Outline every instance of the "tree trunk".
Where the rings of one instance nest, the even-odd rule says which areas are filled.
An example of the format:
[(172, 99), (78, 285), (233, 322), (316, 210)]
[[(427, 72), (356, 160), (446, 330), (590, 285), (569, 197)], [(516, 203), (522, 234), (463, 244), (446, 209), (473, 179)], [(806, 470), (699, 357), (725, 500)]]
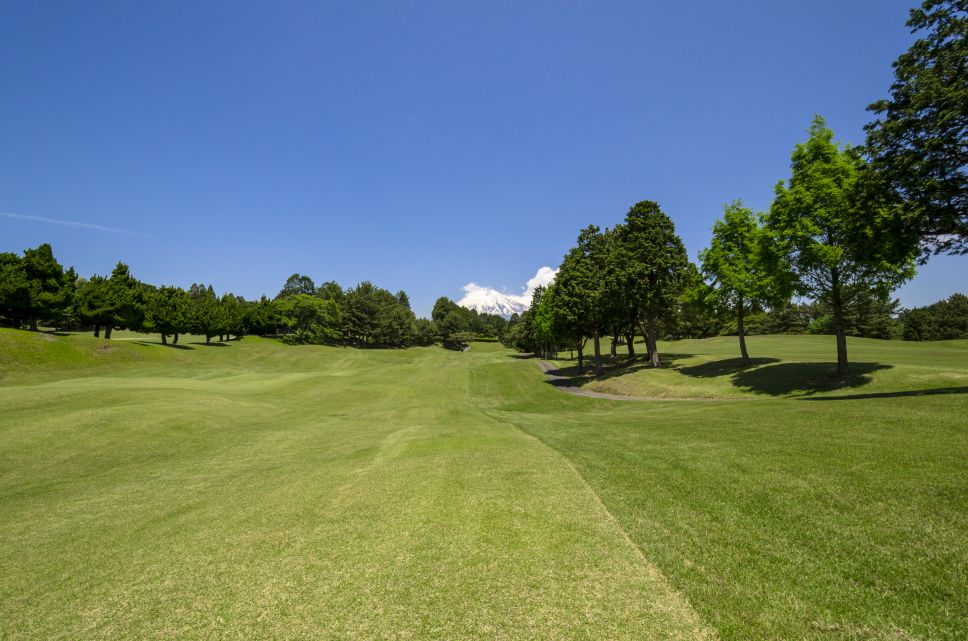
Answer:
[(634, 332), (625, 335), (625, 338), (627, 346), (628, 355), (629, 359), (634, 358), (635, 354), (634, 349), (634, 336), (635, 336)]
[(173, 335), (173, 339), (172, 344), (177, 344), (178, 342), (179, 335), (176, 331)]
[(577, 345), (578, 362), (579, 374), (583, 374), (584, 372), (583, 349), (583, 345), (580, 341)]
[(163, 345), (167, 345), (167, 338), (166, 334), (162, 333), (161, 334), (161, 341)]
[(611, 343), (610, 355), (614, 360), (617, 356), (617, 344), (619, 337), (618, 331), (613, 331)]
[(744, 307), (742, 298), (740, 298), (738, 305), (738, 331), (740, 348), (742, 361), (744, 366), (748, 366), (751, 365), (751, 360), (748, 354), (745, 338), (744, 313)]
[(100, 338), (100, 326), (96, 324), (94, 326), (94, 337), (96, 338)]
[(38, 323), (36, 318), (32, 318), (31, 317), (29, 327), (30, 325), (30, 331), (38, 331)]
[(647, 359), (651, 361), (653, 357), (653, 347), (652, 343), (649, 338), (650, 333), (649, 328), (651, 324), (651, 320), (647, 323), (641, 323), (641, 330), (643, 337), (645, 340), (646, 351), (646, 355)]
[(603, 371), (602, 366), (600, 346), (600, 339), (598, 330), (596, 330), (593, 336), (594, 346), (594, 372), (596, 376), (601, 375)]
[(839, 277), (839, 273), (835, 268), (831, 273), (831, 300), (833, 311), (837, 350), (837, 372), (839, 376), (846, 376), (848, 369), (848, 362), (843, 303), (840, 286)]
[(206, 335), (206, 343), (207, 345), (210, 344), (211, 340), (211, 336), (210, 335)]
[(650, 318), (647, 323), (647, 337), (646, 341), (649, 353), (650, 360), (653, 367), (660, 367), (660, 358), (657, 350), (656, 331), (654, 320)]
[(110, 341), (113, 328), (114, 327), (110, 324), (109, 324), (105, 326), (104, 338)]

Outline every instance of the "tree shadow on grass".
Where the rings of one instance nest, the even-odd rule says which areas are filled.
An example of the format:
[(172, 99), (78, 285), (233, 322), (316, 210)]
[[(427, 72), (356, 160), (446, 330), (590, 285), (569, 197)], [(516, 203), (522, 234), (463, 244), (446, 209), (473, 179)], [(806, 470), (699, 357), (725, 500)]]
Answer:
[(146, 341), (137, 341), (136, 340), (137, 344), (153, 346), (164, 347), (175, 349), (184, 350), (193, 350), (196, 349), (188, 345), (180, 344), (175, 344), (171, 343), (165, 344), (158, 342), (150, 341), (144, 340)]
[(230, 345), (224, 342), (216, 342), (206, 343), (201, 341), (197, 341), (190, 344), (205, 347), (230, 347)]
[[(588, 382), (608, 380), (613, 377), (621, 376), (641, 370), (655, 369), (645, 355), (638, 355), (632, 358), (620, 354), (615, 358), (603, 355), (603, 372), (599, 376), (594, 375), (593, 357), (586, 356), (584, 360), (584, 373), (580, 372), (577, 363), (577, 359), (564, 359), (576, 364), (545, 371), (553, 378), (548, 382), (558, 387), (579, 387)], [(662, 353), (661, 358), (661, 364), (659, 369), (677, 369), (677, 363), (682, 360), (692, 358), (695, 354), (675, 353)]]
[(796, 394), (806, 395), (860, 387), (868, 384), (872, 381), (871, 373), (890, 368), (894, 366), (877, 363), (851, 362), (847, 376), (838, 376), (834, 365), (829, 363), (807, 362), (782, 363), (738, 371), (732, 377), (732, 384), (745, 391), (776, 396)]
[(835, 396), (813, 397), (804, 398), (798, 400), (817, 401), (832, 401), (855, 400), (885, 398), (906, 397), (913, 397), (935, 395), (945, 395), (968, 394), (968, 386), (958, 386), (960, 387), (940, 388), (892, 392), (841, 395)]
[(780, 359), (766, 357), (752, 358), (750, 365), (745, 365), (740, 357), (708, 362), (697, 365), (677, 368), (679, 372), (688, 376), (703, 378), (712, 378), (730, 375), (736, 375), (741, 371), (753, 367), (757, 367), (774, 363), (778, 363)]

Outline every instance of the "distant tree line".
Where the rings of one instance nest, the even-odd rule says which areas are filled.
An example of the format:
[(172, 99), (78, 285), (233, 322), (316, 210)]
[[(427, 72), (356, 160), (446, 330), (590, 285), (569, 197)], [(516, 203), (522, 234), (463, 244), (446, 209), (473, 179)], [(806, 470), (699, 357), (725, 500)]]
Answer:
[(360, 347), (403, 347), (439, 343), (459, 350), (472, 340), (497, 340), (503, 333), (507, 322), (501, 317), (463, 308), (446, 298), (438, 299), (431, 319), (417, 318), (411, 309), (408, 295), (403, 291), (392, 293), (367, 281), (347, 290), (332, 280), (317, 286), (309, 276), (293, 273), (273, 299), (264, 296), (255, 302), (229, 293), (218, 296), (211, 285), (194, 284), (187, 290), (173, 286), (155, 286), (135, 279), (126, 264), (119, 262), (109, 276), (93, 275), (89, 280), (78, 276), (73, 268), (65, 269), (54, 257), (49, 243), (18, 254), (0, 252), (0, 324), (37, 330), (40, 325), (62, 329), (85, 329), (110, 340), (115, 329), (160, 334), (162, 342), (177, 344), (180, 336), (189, 334), (221, 341), (246, 335), (277, 336), (286, 343), (345, 345)]

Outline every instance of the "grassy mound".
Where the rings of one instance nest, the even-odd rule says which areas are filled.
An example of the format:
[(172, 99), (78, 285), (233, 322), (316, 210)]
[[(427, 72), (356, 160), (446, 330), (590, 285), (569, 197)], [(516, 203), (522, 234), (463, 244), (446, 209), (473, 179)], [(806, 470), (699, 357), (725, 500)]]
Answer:
[(826, 336), (755, 336), (748, 338), (753, 364), (747, 368), (741, 363), (735, 336), (659, 343), (663, 366), (656, 371), (641, 355), (631, 361), (620, 346), (617, 358), (606, 358), (605, 374), (596, 378), (589, 373), (579, 377), (576, 359), (556, 360), (557, 373), (571, 378), (570, 384), (592, 391), (631, 396), (662, 398), (735, 398), (754, 396), (795, 396), (912, 393), (949, 393), (968, 390), (968, 340), (919, 343), (848, 338), (848, 350), (851, 360), (850, 373), (846, 378), (836, 377), (834, 338)]

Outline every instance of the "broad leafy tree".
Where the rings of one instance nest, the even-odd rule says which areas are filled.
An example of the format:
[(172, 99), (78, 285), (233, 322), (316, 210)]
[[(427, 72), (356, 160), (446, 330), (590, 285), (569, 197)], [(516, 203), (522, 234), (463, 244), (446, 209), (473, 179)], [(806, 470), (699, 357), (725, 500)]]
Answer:
[(339, 305), (333, 299), (325, 299), (305, 294), (297, 294), (280, 300), (276, 303), (282, 324), (288, 329), (285, 340), (291, 343), (308, 343), (319, 344), (336, 343), (343, 338), (342, 330), (343, 324), (342, 314)]
[(308, 276), (294, 273), (287, 280), (282, 289), (276, 297), (278, 299), (301, 294), (312, 295), (316, 294), (316, 288), (312, 279)]
[(894, 244), (901, 240), (900, 255), (905, 253), (904, 241), (920, 239), (926, 252), (968, 254), (968, 0), (927, 0), (921, 7), (912, 10), (907, 25), (921, 37), (893, 63), (895, 78), (890, 90), (890, 97), (874, 103), (867, 108), (878, 117), (867, 125), (867, 146), (875, 187), (883, 187), (891, 201), (898, 205), (892, 211), (895, 215), (880, 237), (879, 242)]
[(338, 304), (342, 305), (345, 299), (345, 293), (340, 285), (333, 281), (328, 281), (318, 286), (315, 293), (318, 298), (333, 300)]
[(833, 140), (833, 133), (818, 115), (812, 123), (807, 141), (796, 146), (791, 159), (791, 176), (787, 182), (780, 181), (776, 188), (776, 196), (766, 220), (771, 242), (790, 264), (795, 279), (794, 284), (799, 294), (813, 298), (828, 305), (832, 311), (837, 348), (837, 370), (840, 375), (846, 374), (848, 367), (846, 336), (846, 312), (864, 290), (890, 291), (914, 274), (910, 259), (893, 262), (875, 255), (866, 248), (857, 247), (855, 232), (857, 220), (865, 217), (864, 200), (855, 198), (858, 178), (863, 166), (862, 160), (852, 149), (839, 147)]

